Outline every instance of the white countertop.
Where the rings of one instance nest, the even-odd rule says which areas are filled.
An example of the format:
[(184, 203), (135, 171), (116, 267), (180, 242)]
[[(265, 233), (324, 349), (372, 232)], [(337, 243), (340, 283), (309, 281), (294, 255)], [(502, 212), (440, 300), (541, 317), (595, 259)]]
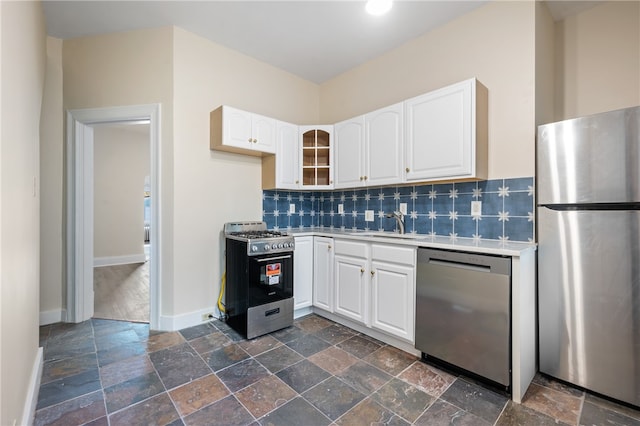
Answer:
[(430, 248), (444, 249), (489, 254), (512, 256), (519, 257), (524, 252), (531, 250), (536, 250), (537, 245), (534, 243), (522, 242), (514, 242), (498, 240), (463, 238), (462, 237), (452, 238), (444, 236), (433, 236), (417, 234), (409, 234), (409, 238), (390, 237), (380, 236), (371, 236), (371, 232), (334, 229), (325, 229), (317, 228), (312, 230), (292, 230), (287, 232), (295, 237), (304, 236), (319, 236), (358, 240), (371, 242)]

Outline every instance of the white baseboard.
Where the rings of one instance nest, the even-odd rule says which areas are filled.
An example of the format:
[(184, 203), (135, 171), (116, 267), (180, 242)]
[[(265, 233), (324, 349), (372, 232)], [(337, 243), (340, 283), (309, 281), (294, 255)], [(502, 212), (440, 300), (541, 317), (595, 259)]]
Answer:
[(139, 254), (136, 254), (120, 256), (102, 257), (98, 257), (94, 258), (94, 267), (120, 265), (138, 263), (144, 263), (146, 260), (146, 255), (143, 253)]
[(294, 319), (296, 319), (310, 314), (313, 313), (313, 309), (310, 305), (309, 307), (305, 307), (294, 310)]
[(204, 323), (202, 316), (206, 314), (213, 313), (214, 317), (218, 318), (219, 313), (217, 309), (213, 307), (211, 307), (188, 313), (172, 316), (160, 316), (159, 325), (159, 329), (163, 331), (175, 331), (190, 327)]
[(39, 313), (39, 325), (42, 326), (66, 321), (66, 309), (57, 309), (55, 310), (45, 311)]
[[(219, 312), (217, 308), (212, 307), (184, 314), (173, 316), (160, 316), (159, 325), (159, 330), (166, 331), (176, 331), (201, 324), (207, 321), (203, 321), (202, 316), (206, 314), (213, 313), (215, 319), (219, 318)], [(294, 311), (294, 318), (298, 318), (313, 313), (313, 307), (306, 307)]]
[(43, 368), (43, 348), (39, 347), (36, 354), (29, 383), (28, 391), (23, 410), (21, 425), (32, 425), (34, 420), (42, 374)]
[(421, 352), (415, 348), (413, 343), (410, 343), (362, 325), (353, 321), (340, 316), (315, 307), (313, 307), (313, 312), (321, 316), (343, 325), (381, 341), (409, 353), (417, 356), (421, 356)]

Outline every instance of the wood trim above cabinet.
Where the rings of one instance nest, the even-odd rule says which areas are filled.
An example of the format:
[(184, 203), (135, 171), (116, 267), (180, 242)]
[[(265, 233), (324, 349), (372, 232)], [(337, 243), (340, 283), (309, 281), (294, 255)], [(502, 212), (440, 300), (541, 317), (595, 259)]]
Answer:
[(488, 130), (489, 125), (488, 118), (488, 90), (483, 84), (476, 80), (476, 117), (475, 121), (476, 141), (476, 167), (475, 180), (482, 180), (488, 178)]

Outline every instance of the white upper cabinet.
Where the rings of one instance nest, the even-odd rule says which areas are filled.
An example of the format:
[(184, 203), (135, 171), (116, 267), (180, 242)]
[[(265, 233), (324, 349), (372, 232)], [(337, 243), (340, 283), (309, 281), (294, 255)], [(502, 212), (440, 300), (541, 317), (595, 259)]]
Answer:
[(421, 181), (464, 178), (486, 178), (487, 158), (487, 89), (474, 79), (470, 79), (405, 101), (405, 123), (406, 127), (405, 140), (405, 177), (407, 181)]
[(210, 113), (211, 126), (210, 149), (260, 156), (267, 154), (274, 154), (276, 150), (276, 123), (275, 119), (225, 106), (221, 106)]
[(299, 164), (300, 152), (299, 143), (298, 126), (288, 123), (278, 121), (276, 125), (276, 147), (275, 164), (276, 188), (287, 189), (298, 189), (300, 185), (300, 171)]
[(333, 125), (321, 125), (319, 126), (300, 126), (299, 129), (301, 144), (301, 189), (333, 189)]
[(403, 104), (399, 103), (367, 114), (344, 121), (335, 125), (335, 150), (336, 154), (335, 169), (335, 188), (347, 188), (376, 185), (396, 184), (402, 182), (403, 158), (402, 154), (403, 150)]
[(364, 185), (365, 169), (364, 164), (365, 158), (365, 122), (364, 115), (335, 124), (334, 126), (335, 142), (335, 155), (336, 159), (334, 172), (335, 180), (334, 188), (344, 188), (355, 187)]
[(384, 185), (400, 183), (403, 177), (403, 111), (404, 107), (403, 103), (398, 103), (370, 113), (365, 115), (366, 145), (365, 168), (366, 172), (364, 180), (367, 185)]

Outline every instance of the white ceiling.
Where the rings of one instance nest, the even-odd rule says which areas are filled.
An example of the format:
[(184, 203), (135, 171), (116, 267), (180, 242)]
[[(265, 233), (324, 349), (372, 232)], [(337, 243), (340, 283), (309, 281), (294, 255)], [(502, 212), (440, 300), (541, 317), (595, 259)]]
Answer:
[[(392, 9), (387, 15), (380, 17), (369, 16), (364, 10), (365, 1), (317, 1), (309, 0), (287, 1), (112, 1), (50, 1), (43, 2), (48, 35), (64, 39), (132, 30), (174, 25), (313, 82), (321, 83), (479, 7), (488, 2), (481, 0), (458, 1), (444, 0), (424, 0), (420, 1), (396, 0)], [(549, 1), (554, 18), (559, 19), (597, 3), (592, 1)]]

